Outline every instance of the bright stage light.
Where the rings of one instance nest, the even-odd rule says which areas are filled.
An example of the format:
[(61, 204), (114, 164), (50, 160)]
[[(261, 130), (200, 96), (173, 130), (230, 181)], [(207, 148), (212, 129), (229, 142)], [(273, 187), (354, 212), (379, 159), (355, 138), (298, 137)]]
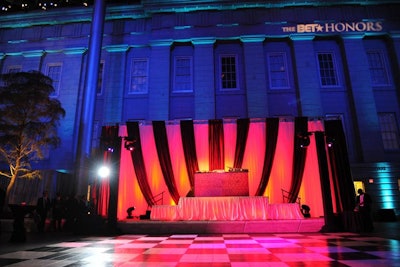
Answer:
[(98, 169), (98, 173), (97, 171), (99, 177), (101, 178), (105, 178), (109, 177), (109, 176), (111, 172), (110, 168), (106, 166), (102, 166)]

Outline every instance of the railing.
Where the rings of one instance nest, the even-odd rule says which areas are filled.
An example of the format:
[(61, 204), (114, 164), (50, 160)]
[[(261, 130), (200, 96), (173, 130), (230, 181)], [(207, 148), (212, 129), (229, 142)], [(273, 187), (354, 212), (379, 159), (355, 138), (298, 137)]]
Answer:
[[(283, 189), (281, 189), (282, 193), (283, 203), (288, 203), (291, 198), (293, 195), (294, 194)], [(301, 199), (302, 198), (298, 197), (297, 198), (296, 204), (297, 202), (300, 206), (301, 200)]]
[[(163, 199), (164, 193), (165, 191), (162, 192), (156, 195), (152, 196), (152, 201), (153, 205), (158, 205), (163, 204)], [(151, 205), (148, 205), (147, 209), (148, 211), (151, 207)]]

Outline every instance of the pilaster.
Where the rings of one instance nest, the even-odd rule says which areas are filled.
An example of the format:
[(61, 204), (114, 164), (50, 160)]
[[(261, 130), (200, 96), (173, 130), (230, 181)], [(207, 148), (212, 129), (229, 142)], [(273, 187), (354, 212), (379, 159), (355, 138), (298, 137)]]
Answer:
[(215, 38), (203, 38), (201, 39), (196, 39), (191, 42), (194, 44), (194, 73), (195, 107), (195, 119), (201, 120), (202, 119), (211, 119), (215, 118), (216, 111), (215, 106), (216, 102), (215, 95), (215, 84), (214, 75), (215, 71), (214, 62), (214, 48)]
[(265, 57), (263, 48), (264, 36), (258, 37), (244, 37), (240, 39), (243, 43), (244, 51), (245, 75), (245, 81), (247, 93), (247, 103), (248, 117), (253, 118), (268, 117), (269, 114), (268, 109), (268, 102), (266, 74)]
[(319, 79), (318, 69), (313, 42), (314, 35), (300, 35), (298, 36), (294, 35), (290, 37), (293, 41), (294, 56), (297, 75), (297, 94), (299, 109), (299, 116), (316, 117), (321, 116), (322, 112), (322, 108), (320, 92), (321, 87)]
[(368, 60), (367, 56), (364, 49), (359, 48), (364, 46), (363, 44), (363, 35), (351, 35), (347, 36), (343, 36), (342, 40), (349, 73), (350, 86), (353, 102), (356, 121), (357, 126), (355, 127), (358, 131), (359, 141), (362, 152), (363, 161), (368, 162), (380, 161), (384, 156), (383, 146), (378, 117), (373, 90), (371, 83), (371, 79)]
[(151, 43), (151, 47), (152, 47), (149, 70), (149, 102), (148, 111), (149, 117), (153, 120), (169, 120), (169, 107), (170, 85), (170, 55), (172, 40), (157, 40)]

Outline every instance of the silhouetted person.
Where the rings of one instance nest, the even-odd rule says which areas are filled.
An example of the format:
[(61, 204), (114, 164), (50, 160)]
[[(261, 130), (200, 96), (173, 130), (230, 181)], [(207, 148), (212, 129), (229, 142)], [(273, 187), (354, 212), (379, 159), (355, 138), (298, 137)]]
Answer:
[(357, 193), (358, 193), (357, 197), (356, 198), (356, 204), (358, 207), (358, 211), (360, 212), (362, 223), (362, 230), (369, 232), (373, 231), (374, 229), (372, 215), (372, 200), (369, 194), (365, 193), (364, 193), (362, 189), (358, 189)]
[(45, 226), (46, 221), (48, 213), (51, 208), (51, 202), (48, 196), (48, 192), (44, 190), (43, 195), (43, 196), (38, 199), (36, 207), (36, 211), (38, 214), (40, 219), (39, 219), (37, 227), (39, 232), (44, 232)]
[(60, 193), (57, 193), (56, 197), (52, 202), (52, 225), (54, 230), (57, 231), (61, 231), (62, 229), (62, 221), (64, 214), (64, 204)]
[(77, 200), (73, 194), (72, 194), (66, 199), (65, 204), (65, 219), (66, 219), (64, 227), (67, 231), (69, 231), (73, 230), (73, 228), (76, 222), (78, 215), (78, 204), (79, 204)]

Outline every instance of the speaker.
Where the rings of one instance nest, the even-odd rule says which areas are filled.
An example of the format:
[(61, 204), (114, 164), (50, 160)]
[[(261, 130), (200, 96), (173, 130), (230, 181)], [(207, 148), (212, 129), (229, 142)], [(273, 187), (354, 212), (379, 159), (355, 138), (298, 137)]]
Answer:
[(139, 216), (141, 220), (150, 219), (151, 210), (146, 210), (146, 214), (145, 215), (141, 215)]

